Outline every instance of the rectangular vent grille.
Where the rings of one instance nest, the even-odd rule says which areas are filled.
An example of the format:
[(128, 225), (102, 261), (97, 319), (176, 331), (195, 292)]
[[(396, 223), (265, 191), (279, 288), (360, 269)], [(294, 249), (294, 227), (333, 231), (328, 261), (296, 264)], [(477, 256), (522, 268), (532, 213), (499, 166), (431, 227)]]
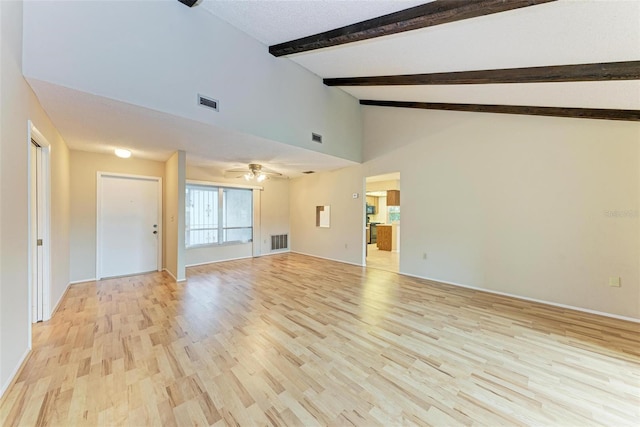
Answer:
[(271, 251), (275, 250), (286, 249), (288, 248), (288, 234), (283, 234), (279, 235), (272, 235), (271, 238)]
[(312, 133), (312, 141), (318, 143), (322, 143), (322, 135), (314, 133)]
[(216, 111), (219, 111), (219, 104), (218, 100), (217, 100), (210, 98), (205, 97), (201, 95), (198, 95), (198, 104), (205, 107), (212, 109)]

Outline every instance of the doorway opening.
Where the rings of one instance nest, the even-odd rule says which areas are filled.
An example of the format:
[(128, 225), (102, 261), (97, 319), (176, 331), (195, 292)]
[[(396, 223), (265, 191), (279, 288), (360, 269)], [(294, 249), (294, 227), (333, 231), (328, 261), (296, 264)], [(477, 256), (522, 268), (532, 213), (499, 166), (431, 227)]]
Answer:
[(51, 317), (50, 294), (51, 275), (50, 270), (50, 145), (30, 121), (28, 139), (29, 149), (28, 153), (29, 209), (29, 235), (28, 239), (29, 261), (29, 278), (30, 310), (31, 324), (47, 320)]
[(365, 263), (367, 267), (380, 269), (399, 273), (400, 256), (400, 172), (395, 172), (387, 174), (367, 177), (365, 181), (366, 204), (365, 219)]

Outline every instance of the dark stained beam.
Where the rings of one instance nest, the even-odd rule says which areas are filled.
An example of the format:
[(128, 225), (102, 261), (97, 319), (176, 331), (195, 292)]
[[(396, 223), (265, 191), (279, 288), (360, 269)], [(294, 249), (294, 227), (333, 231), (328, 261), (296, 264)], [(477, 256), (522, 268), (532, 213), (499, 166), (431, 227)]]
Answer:
[(269, 48), (269, 52), (276, 57), (359, 41), (437, 25), (458, 21), (554, 1), (557, 0), (437, 0), (432, 2), (325, 32), (271, 46)]
[(360, 100), (360, 105), (408, 108), (435, 110), (460, 111), (473, 112), (496, 113), (526, 115), (533, 115), (557, 117), (596, 119), (630, 121), (640, 121), (640, 110), (599, 109), (581, 108), (547, 107), (502, 105), (472, 104), (433, 103), (417, 102), (393, 101)]
[(193, 7), (199, 0), (177, 0), (181, 3), (189, 7)]
[(500, 69), (421, 74), (360, 77), (327, 78), (323, 80), (325, 85), (332, 86), (385, 86), (408, 85), (451, 85), (474, 84), (519, 83), (564, 82), (589, 81), (632, 80), (640, 80), (640, 61), (627, 61), (621, 62), (548, 66), (506, 69)]

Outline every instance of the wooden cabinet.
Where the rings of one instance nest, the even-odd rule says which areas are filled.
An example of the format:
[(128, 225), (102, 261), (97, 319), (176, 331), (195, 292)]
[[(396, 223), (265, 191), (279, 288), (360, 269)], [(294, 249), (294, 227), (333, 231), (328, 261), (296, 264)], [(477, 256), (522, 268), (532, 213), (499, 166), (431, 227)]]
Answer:
[(398, 190), (387, 190), (387, 195), (386, 202), (387, 206), (400, 206), (400, 191)]
[(392, 225), (377, 225), (377, 246), (379, 250), (392, 251)]
[(379, 202), (378, 197), (370, 196), (366, 196), (366, 201), (367, 205), (371, 206), (375, 206), (375, 211), (377, 215), (379, 212)]

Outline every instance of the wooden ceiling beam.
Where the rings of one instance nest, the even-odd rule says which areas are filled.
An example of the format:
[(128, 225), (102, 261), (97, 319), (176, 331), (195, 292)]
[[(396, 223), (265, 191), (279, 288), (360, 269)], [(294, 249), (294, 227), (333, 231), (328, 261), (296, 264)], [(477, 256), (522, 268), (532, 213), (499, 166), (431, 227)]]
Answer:
[(453, 85), (476, 84), (529, 83), (559, 82), (596, 81), (623, 80), (640, 80), (640, 61), (625, 61), (619, 62), (565, 65), (504, 69), (449, 72), (422, 74), (398, 75), (360, 77), (324, 78), (324, 84), (328, 86), (387, 86), (410, 85)]
[(191, 8), (192, 7), (197, 3), (198, 3), (199, 0), (177, 0), (181, 3)]
[(477, 17), (535, 5), (557, 0), (437, 0), (432, 2), (354, 24), (291, 41), (269, 46), (269, 52), (276, 57), (334, 46), (398, 33)]
[(496, 113), (509, 114), (546, 116), (557, 117), (633, 121), (640, 121), (640, 110), (601, 109), (581, 108), (549, 107), (503, 105), (473, 104), (434, 103), (420, 102), (392, 101), (367, 100), (360, 100), (361, 105), (389, 107), (410, 108), (433, 110), (460, 111), (471, 112)]

